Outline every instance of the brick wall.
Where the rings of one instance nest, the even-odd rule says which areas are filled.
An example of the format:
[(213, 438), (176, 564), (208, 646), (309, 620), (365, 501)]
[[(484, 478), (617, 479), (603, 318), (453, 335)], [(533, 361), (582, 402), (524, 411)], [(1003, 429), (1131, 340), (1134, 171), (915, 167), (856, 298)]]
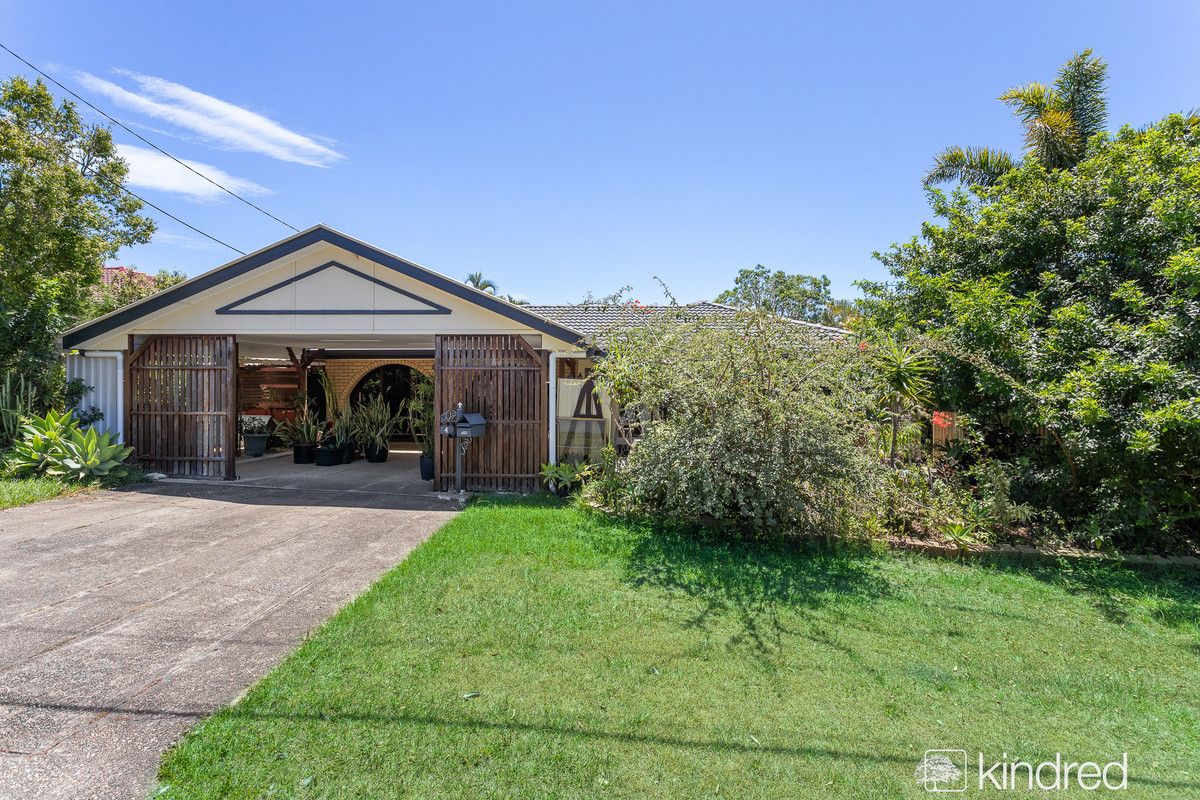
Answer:
[(408, 366), (432, 378), (434, 374), (433, 359), (331, 359), (325, 362), (325, 369), (331, 380), (337, 394), (339, 407), (344, 408), (348, 406), (350, 394), (359, 381), (372, 370), (381, 366), (394, 364)]

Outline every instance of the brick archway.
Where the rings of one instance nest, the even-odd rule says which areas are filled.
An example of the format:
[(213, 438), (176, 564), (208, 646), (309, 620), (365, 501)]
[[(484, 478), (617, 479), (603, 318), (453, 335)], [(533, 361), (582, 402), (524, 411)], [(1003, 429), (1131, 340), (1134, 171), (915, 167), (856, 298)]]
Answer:
[(389, 365), (400, 365), (409, 367), (420, 372), (430, 378), (434, 377), (433, 359), (332, 359), (325, 362), (325, 369), (335, 388), (339, 408), (347, 407), (351, 393), (361, 380), (374, 369)]

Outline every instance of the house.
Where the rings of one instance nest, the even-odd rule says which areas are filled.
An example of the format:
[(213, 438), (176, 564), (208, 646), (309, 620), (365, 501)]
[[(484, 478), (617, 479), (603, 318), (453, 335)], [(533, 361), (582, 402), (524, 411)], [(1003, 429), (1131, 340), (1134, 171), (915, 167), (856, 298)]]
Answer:
[[(436, 414), (461, 404), (488, 419), (487, 434), (466, 454), (465, 475), (467, 489), (525, 491), (539, 488), (542, 463), (594, 452), (610, 434), (609, 410), (592, 396), (587, 342), (599, 331), (655, 311), (655, 307), (515, 305), (320, 224), (64, 333), (69, 378), (79, 377), (92, 388), (82, 403), (105, 412), (101, 425), (126, 441), (146, 468), (176, 476), (236, 479), (236, 429), (239, 414), (295, 406), (297, 393), (306, 392), (309, 366), (322, 365), (342, 406), (380, 369), (415, 370), (434, 379)], [(454, 474), (454, 450), (438, 437), (435, 450), (435, 487), (446, 490)], [(718, 317), (735, 314), (729, 307), (705, 303), (690, 307), (699, 315)]]

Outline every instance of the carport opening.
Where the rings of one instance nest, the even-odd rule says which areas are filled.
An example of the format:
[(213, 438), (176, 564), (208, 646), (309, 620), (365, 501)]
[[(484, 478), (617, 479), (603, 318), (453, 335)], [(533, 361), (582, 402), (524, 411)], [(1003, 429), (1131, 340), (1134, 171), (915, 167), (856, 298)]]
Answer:
[[(393, 413), (399, 413), (413, 393), (413, 369), (405, 365), (391, 364), (375, 368), (362, 377), (352, 390), (349, 396), (350, 408), (355, 407), (359, 403), (377, 394), (381, 394)], [(399, 435), (391, 437), (393, 441), (411, 441), (412, 437), (406, 420), (402, 420)]]

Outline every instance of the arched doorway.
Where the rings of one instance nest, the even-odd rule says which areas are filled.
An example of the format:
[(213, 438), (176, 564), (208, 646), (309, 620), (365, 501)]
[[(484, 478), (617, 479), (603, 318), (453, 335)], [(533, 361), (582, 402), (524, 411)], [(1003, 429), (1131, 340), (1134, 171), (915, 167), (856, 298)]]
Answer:
[[(398, 364), (388, 364), (376, 368), (364, 375), (350, 392), (349, 401), (351, 409), (362, 401), (377, 394), (381, 394), (393, 412), (397, 412), (411, 396), (412, 391), (413, 371), (410, 367)], [(411, 435), (406, 420), (400, 426), (401, 433), (399, 438), (410, 439)]]

